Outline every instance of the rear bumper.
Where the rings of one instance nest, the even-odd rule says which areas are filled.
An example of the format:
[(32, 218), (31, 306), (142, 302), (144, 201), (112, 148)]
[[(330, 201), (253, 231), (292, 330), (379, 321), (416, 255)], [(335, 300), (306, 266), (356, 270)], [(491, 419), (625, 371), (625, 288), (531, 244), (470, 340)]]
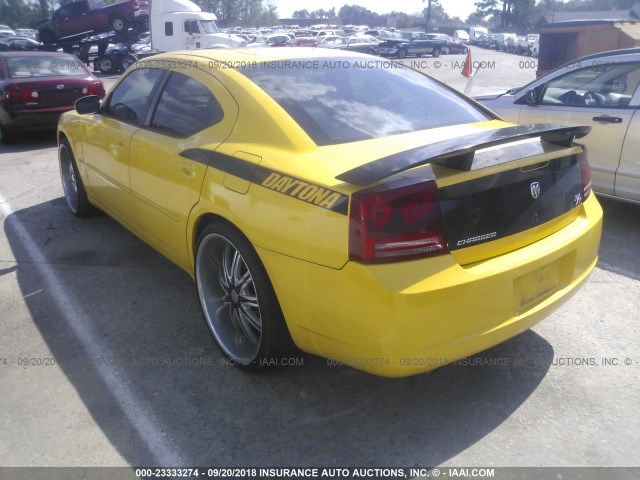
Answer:
[(9, 112), (2, 117), (3, 125), (7, 128), (13, 131), (43, 129), (52, 128), (56, 128), (60, 116), (63, 112), (68, 111), (74, 108), (72, 105), (65, 107), (60, 107), (29, 110), (21, 110)]
[(302, 350), (337, 360), (359, 369), (383, 376), (400, 377), (421, 373), (489, 348), (526, 330), (547, 316), (571, 296), (584, 281), (595, 266), (602, 228), (602, 211), (593, 193), (580, 208), (580, 214), (572, 223), (546, 238), (512, 252), (464, 267), (459, 265), (450, 255), (403, 263), (371, 266), (350, 262), (340, 271), (257, 249), (270, 275), (294, 341)]

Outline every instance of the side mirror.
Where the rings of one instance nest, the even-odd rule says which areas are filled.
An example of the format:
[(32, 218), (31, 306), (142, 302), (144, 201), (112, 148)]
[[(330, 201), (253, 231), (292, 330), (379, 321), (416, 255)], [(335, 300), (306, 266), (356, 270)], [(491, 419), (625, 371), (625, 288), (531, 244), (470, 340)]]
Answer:
[(514, 103), (520, 105), (524, 104), (532, 106), (538, 104), (538, 98), (540, 94), (541, 90), (540, 86), (529, 89), (521, 96)]
[(98, 113), (101, 106), (101, 98), (97, 95), (92, 95), (83, 97), (76, 101), (75, 106), (76, 111), (80, 114), (93, 114)]
[(529, 89), (525, 94), (523, 98), (524, 102), (528, 105), (533, 105), (537, 103), (537, 100), (536, 95), (534, 89)]
[(622, 94), (626, 92), (628, 87), (626, 83), (621, 81), (614, 81), (612, 85), (612, 92)]

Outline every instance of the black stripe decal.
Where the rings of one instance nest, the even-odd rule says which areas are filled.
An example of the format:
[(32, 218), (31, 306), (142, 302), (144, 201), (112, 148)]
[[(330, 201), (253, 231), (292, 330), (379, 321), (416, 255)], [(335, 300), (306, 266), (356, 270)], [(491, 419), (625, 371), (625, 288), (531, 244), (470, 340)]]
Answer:
[(189, 149), (180, 153), (181, 156), (243, 179), (253, 183), (312, 205), (323, 208), (342, 215), (348, 215), (348, 196), (335, 191), (252, 163), (238, 158), (213, 151), (204, 149)]
[(438, 142), (402, 152), (373, 161), (339, 175), (336, 179), (355, 185), (367, 185), (412, 168), (432, 163), (440, 164), (450, 168), (466, 171), (471, 170), (474, 154), (476, 150), (530, 138), (539, 137), (543, 140), (569, 147), (575, 138), (582, 138), (592, 129), (587, 126), (580, 126), (568, 127), (550, 124), (531, 124), (486, 131)]

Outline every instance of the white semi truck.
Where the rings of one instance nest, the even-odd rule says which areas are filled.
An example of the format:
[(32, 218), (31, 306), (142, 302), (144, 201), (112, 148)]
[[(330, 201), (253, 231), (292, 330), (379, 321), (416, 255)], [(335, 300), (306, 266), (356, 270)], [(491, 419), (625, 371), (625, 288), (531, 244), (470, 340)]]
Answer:
[(88, 64), (92, 51), (97, 50), (97, 55), (93, 60), (94, 69), (106, 73), (112, 73), (126, 69), (137, 60), (157, 53), (170, 51), (215, 48), (246, 47), (246, 41), (237, 35), (220, 32), (216, 23), (217, 17), (212, 13), (203, 12), (196, 4), (188, 0), (152, 0), (149, 18), (150, 42), (142, 47), (138, 44), (143, 22), (126, 31), (106, 33), (96, 35), (92, 34), (60, 45), (52, 45), (53, 48), (61, 47), (67, 51), (75, 54)]
[(150, 23), (151, 43), (151, 49), (160, 52), (188, 49), (215, 48), (224, 47), (239, 47), (246, 46), (246, 42), (240, 36), (220, 32), (216, 24), (217, 17), (212, 13), (203, 12), (196, 4), (188, 0), (152, 0), (151, 5)]

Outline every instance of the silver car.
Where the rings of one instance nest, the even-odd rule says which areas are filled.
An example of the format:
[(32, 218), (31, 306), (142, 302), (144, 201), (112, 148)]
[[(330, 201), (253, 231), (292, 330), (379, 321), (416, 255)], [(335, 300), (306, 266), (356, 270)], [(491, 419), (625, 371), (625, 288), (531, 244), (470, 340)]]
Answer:
[(640, 204), (640, 48), (634, 48), (600, 53), (584, 57), (553, 71), (523, 87), (512, 89), (500, 94), (476, 96), (475, 99), (511, 122), (523, 124), (536, 123), (548, 123), (572, 125), (588, 125), (592, 127), (591, 133), (579, 142), (587, 146), (594, 190), (600, 194)]

